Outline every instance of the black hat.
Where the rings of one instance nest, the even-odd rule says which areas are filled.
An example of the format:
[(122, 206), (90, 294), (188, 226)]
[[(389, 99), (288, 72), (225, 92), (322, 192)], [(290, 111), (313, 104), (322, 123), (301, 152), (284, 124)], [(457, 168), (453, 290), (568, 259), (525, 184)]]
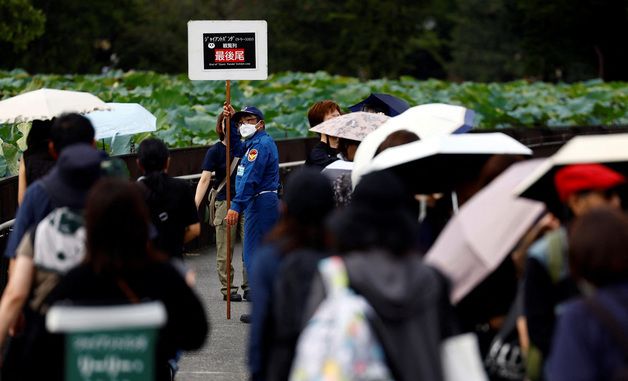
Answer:
[(61, 207), (65, 206), (78, 209), (84, 208), (85, 202), (89, 188), (101, 177), (101, 163), (106, 157), (105, 153), (88, 144), (79, 143), (64, 148), (55, 165), (51, 171), (41, 181), (51, 197), (54, 207)]
[(301, 223), (308, 225), (314, 225), (321, 224), (328, 213), (332, 211), (334, 207), (334, 199), (333, 190), (329, 179), (318, 171), (310, 168), (303, 168), (290, 175), (286, 185), (283, 200), (286, 206), (286, 213), (296, 219)]

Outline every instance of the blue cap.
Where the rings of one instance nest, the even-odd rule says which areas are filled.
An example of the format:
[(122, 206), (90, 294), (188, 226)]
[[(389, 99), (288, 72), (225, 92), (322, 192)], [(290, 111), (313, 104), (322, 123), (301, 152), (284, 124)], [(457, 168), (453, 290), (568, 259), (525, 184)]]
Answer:
[(245, 114), (251, 114), (255, 116), (260, 120), (264, 120), (264, 116), (262, 112), (257, 108), (253, 106), (246, 106), (234, 114), (233, 117), (234, 122), (237, 123), (240, 118)]

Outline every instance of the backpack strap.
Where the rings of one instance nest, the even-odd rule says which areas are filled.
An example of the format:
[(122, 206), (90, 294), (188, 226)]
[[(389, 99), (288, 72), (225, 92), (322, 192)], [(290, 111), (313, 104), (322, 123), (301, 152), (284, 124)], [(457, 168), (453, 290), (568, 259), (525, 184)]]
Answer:
[(348, 289), (349, 283), (348, 274), (342, 258), (338, 256), (333, 256), (320, 260), (318, 266), (323, 282), (325, 286), (325, 290), (328, 295), (343, 291)]
[[(606, 307), (597, 299), (593, 297), (589, 297), (585, 299), (585, 304), (594, 314), (598, 319), (598, 320), (608, 331), (612, 336), (614, 341), (620, 346), (623, 352), (624, 360), (628, 362), (628, 337), (623, 327), (613, 315), (611, 311)], [(621, 300), (621, 305), (626, 305), (627, 300)], [(627, 298), (621, 297), (621, 299), (625, 299)]]
[[(234, 170), (237, 166), (238, 163), (240, 159), (241, 158), (235, 157), (234, 158), (232, 161), (230, 169), (230, 174), (233, 175)], [(224, 187), (226, 184), (227, 177), (225, 175), (225, 177), (223, 180), (216, 189), (216, 193), (220, 193), (220, 192)]]

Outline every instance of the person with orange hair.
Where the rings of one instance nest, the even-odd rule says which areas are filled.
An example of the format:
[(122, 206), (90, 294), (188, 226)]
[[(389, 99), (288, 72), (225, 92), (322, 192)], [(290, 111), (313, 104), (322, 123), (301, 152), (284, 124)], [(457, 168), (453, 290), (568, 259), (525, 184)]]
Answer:
[[(334, 161), (338, 160), (336, 149), (332, 148), (332, 145), (337, 145), (338, 138), (330, 137), (321, 133), (320, 141), (309, 153), (305, 163), (306, 166), (318, 168), (321, 170)], [(325, 121), (341, 115), (341, 110), (339, 105), (333, 101), (329, 100), (326, 100), (317, 102), (311, 106), (308, 112), (308, 120), (311, 128)], [(333, 144), (332, 139), (337, 141)]]

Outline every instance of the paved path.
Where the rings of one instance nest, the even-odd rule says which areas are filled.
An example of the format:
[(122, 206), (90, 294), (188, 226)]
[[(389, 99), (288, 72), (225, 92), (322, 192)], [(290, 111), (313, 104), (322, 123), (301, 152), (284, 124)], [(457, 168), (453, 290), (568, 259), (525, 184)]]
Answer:
[[(180, 362), (180, 370), (176, 377), (176, 381), (244, 381), (248, 379), (248, 374), (245, 362), (246, 346), (249, 325), (244, 324), (239, 321), (240, 314), (247, 313), (251, 303), (245, 302), (231, 303), (232, 308), (230, 321), (226, 319), (226, 302), (222, 300), (220, 285), (215, 268), (215, 247), (211, 246), (196, 253), (187, 253), (186, 258), (187, 264), (197, 272), (196, 290), (204, 303), (210, 320), (211, 328), (210, 336), (201, 350), (194, 352), (186, 352)], [(241, 281), (241, 247), (237, 245), (233, 262), (235, 269), (235, 284), (239, 285)]]

